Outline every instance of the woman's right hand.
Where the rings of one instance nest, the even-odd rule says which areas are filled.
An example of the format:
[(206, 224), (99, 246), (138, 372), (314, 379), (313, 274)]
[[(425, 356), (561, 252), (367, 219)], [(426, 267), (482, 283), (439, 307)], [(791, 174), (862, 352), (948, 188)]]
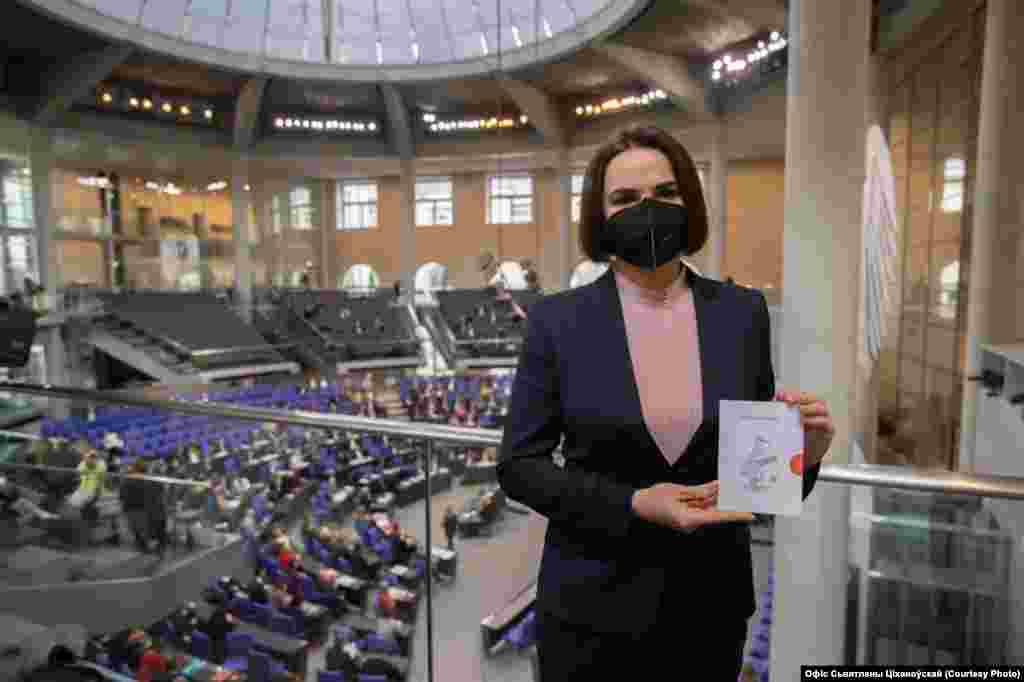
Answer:
[(732, 522), (750, 522), (754, 520), (753, 514), (739, 512), (723, 512), (716, 509), (718, 490), (718, 481), (714, 481), (697, 486), (685, 486), (669, 483), (662, 483), (637, 491), (632, 498), (632, 509), (637, 516), (652, 523), (686, 532), (705, 525)]

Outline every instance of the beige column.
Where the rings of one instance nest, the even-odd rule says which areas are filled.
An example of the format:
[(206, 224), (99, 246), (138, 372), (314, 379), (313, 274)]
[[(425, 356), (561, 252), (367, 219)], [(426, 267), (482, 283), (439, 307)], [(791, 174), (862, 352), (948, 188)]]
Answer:
[[(1019, 188), (1024, 179), (1020, 155), (1017, 149), (1019, 115), (1024, 105), (1024, 90), (1021, 86), (1018, 67), (1024, 64), (1024, 45), (1019, 37), (1024, 26), (1024, 5), (1018, 0), (988, 0), (982, 75), (976, 174), (967, 300), (965, 376), (973, 376), (980, 372), (980, 345), (1017, 342), (1021, 301), (1016, 300), (1018, 256), (1022, 247), (1022, 222), (1024, 210), (1020, 202)], [(964, 385), (961, 421), (960, 461), (962, 470), (973, 470), (978, 384), (970, 382)]]
[(252, 193), (245, 188), (249, 185), (248, 160), (242, 159), (236, 163), (230, 185), (232, 201), (232, 232), (235, 257), (235, 269), (234, 286), (236, 294), (236, 301), (246, 321), (251, 321), (252, 285), (252, 252), (253, 246), (250, 238), (249, 211)]
[(728, 161), (726, 145), (727, 123), (720, 118), (715, 122), (712, 142), (709, 175), (707, 179), (709, 200), (709, 238), (706, 246), (705, 271), (703, 275), (718, 279), (724, 279), (725, 254), (727, 231), (727, 200)]
[(572, 232), (572, 170), (570, 160), (570, 152), (566, 146), (558, 150), (556, 170), (558, 187), (557, 198), (559, 235), (558, 246), (559, 260), (557, 288), (568, 289), (573, 269), (575, 265), (574, 250), (571, 236)]
[(409, 158), (401, 161), (400, 181), (401, 189), (400, 238), (399, 254), (400, 274), (403, 292), (410, 294), (410, 302), (413, 290), (417, 265), (416, 259), (415, 196), (415, 165), (413, 159)]
[[(792, 0), (789, 5), (789, 57), (787, 87), (784, 254), (780, 340), (780, 366), (775, 369), (778, 387), (817, 394), (826, 400), (837, 430), (827, 462), (846, 463), (850, 446), (857, 301), (849, 292), (858, 290), (864, 164), (866, 80), (870, 35), (871, 3), (842, 0)], [(850, 487), (819, 483), (798, 518), (778, 517), (775, 524), (774, 603), (770, 665), (773, 679), (798, 679), (801, 664), (837, 664), (843, 661), (847, 595)]]

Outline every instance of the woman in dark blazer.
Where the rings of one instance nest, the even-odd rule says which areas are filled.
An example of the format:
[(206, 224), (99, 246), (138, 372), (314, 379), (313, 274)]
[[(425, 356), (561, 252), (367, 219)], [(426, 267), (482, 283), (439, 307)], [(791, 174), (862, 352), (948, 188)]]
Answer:
[[(708, 233), (706, 209), (696, 168), (687, 152), (670, 136), (654, 127), (626, 130), (597, 153), (585, 175), (580, 232), (582, 251), (594, 261), (611, 261), (610, 269), (592, 284), (544, 298), (532, 306), (504, 433), (497, 476), (507, 495), (547, 517), (548, 525), (537, 588), (538, 650), (542, 682), (560, 682), (652, 673), (659, 679), (737, 680), (749, 617), (755, 612), (748, 515), (717, 511), (718, 408), (720, 399), (781, 401), (800, 406), (805, 433), (804, 496), (810, 493), (834, 430), (824, 403), (810, 395), (776, 391), (770, 356), (769, 314), (761, 292), (701, 277), (679, 259), (700, 250)], [(551, 454), (562, 443), (562, 463), (556, 463)]]

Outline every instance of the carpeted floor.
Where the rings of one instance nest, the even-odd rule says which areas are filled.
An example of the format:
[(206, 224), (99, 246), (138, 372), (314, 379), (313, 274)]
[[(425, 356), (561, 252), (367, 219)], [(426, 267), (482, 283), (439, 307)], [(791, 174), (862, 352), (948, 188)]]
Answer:
[[(451, 585), (436, 585), (433, 591), (434, 627), (434, 679), (443, 682), (534, 682), (529, 654), (508, 649), (489, 655), (483, 649), (480, 623), (485, 616), (499, 609), (535, 579), (539, 565), (546, 523), (544, 518), (532, 513), (526, 516), (507, 509), (489, 537), (458, 539), (456, 546), (458, 553), (458, 577)], [(433, 544), (437, 546), (445, 543), (441, 522), (447, 505), (459, 506), (479, 490), (481, 486), (462, 486), (456, 483), (451, 490), (434, 496), (431, 507)], [(409, 682), (427, 682), (427, 609), (424, 595), (416, 626)], [(757, 533), (763, 540), (752, 545), (756, 589), (760, 595), (766, 588), (772, 559), (771, 532)], [(425, 543), (425, 504), (419, 502), (397, 511), (397, 522)], [(308, 681), (315, 682), (317, 671), (322, 670), (325, 649), (321, 649), (311, 654)]]

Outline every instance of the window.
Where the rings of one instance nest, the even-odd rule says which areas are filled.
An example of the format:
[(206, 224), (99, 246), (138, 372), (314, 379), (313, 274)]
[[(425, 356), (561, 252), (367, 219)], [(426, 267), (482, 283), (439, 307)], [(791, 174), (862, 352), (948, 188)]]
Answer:
[(415, 186), (416, 212), (416, 226), (453, 225), (453, 184), (451, 178), (422, 178), (416, 180)]
[(422, 265), (417, 271), (414, 280), (414, 287), (417, 292), (428, 292), (445, 289), (447, 282), (447, 268), (439, 263), (433, 262)]
[(12, 228), (30, 228), (34, 227), (31, 179), (28, 168), (16, 168), (11, 170), (2, 177), (2, 215), (0, 215), (0, 225)]
[(523, 176), (493, 176), (489, 178), (488, 193), (488, 224), (520, 224), (532, 222), (533, 192), (532, 176)]
[(313, 208), (312, 191), (307, 187), (296, 187), (291, 190), (289, 198), (291, 221), (291, 228), (295, 230), (311, 230), (313, 227)]
[(342, 279), (341, 288), (348, 290), (367, 290), (376, 289), (380, 283), (376, 272), (371, 266), (364, 264), (360, 264), (351, 266)]
[(19, 235), (7, 237), (7, 279), (13, 290), (20, 290), (26, 277), (38, 283), (38, 274), (35, 264), (35, 241), (33, 237)]
[(572, 222), (579, 223), (581, 215), (581, 203), (584, 179), (584, 174), (573, 174), (571, 177), (571, 216)]
[(966, 166), (964, 159), (952, 157), (945, 160), (943, 178), (942, 211), (948, 213), (961, 212), (963, 204), (963, 189)]
[(364, 181), (337, 182), (337, 230), (355, 230), (373, 228), (377, 228), (377, 212), (378, 190), (376, 182)]

